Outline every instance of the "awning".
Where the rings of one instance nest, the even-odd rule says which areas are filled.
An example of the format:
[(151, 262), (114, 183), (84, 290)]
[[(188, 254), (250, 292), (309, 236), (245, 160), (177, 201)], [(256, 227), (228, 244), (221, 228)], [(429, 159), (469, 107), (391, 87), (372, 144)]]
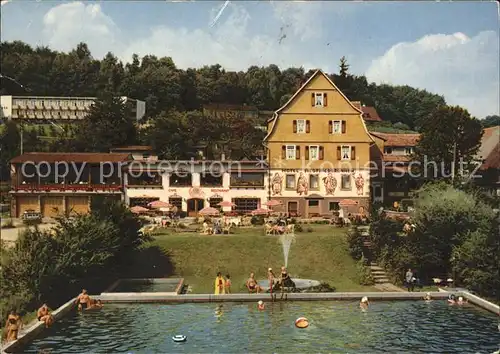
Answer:
[(305, 199), (324, 199), (324, 197), (318, 194), (311, 194), (307, 196), (306, 195)]

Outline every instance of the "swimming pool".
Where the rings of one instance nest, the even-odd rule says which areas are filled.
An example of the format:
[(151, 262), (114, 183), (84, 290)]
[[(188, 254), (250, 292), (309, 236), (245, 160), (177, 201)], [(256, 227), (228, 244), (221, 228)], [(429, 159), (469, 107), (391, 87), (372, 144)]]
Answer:
[[(288, 352), (415, 353), (490, 353), (498, 349), (500, 337), (497, 327), (498, 316), (470, 305), (461, 307), (449, 306), (442, 299), (428, 303), (421, 301), (396, 301), (374, 302), (368, 311), (362, 313), (357, 302), (305, 302), (286, 302), (266, 303), (265, 311), (258, 311), (256, 303), (193, 304), (106, 304), (101, 311), (69, 315), (56, 323), (40, 337), (23, 349), (22, 353), (91, 353), (148, 353), (217, 352), (221, 353), (250, 352), (283, 353)], [(296, 328), (293, 321), (301, 315), (310, 319), (310, 326), (304, 330)], [(172, 342), (171, 337), (178, 334), (187, 335), (187, 341), (183, 343)]]

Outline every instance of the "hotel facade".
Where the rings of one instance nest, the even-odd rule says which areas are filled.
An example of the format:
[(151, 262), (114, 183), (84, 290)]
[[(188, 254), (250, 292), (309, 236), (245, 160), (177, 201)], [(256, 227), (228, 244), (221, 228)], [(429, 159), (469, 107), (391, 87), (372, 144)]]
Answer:
[(319, 69), (309, 79), (291, 98), (284, 106), (277, 110), (268, 123), (268, 133), (264, 140), (269, 165), (270, 197), (282, 201), (281, 210), (289, 214), (306, 217), (328, 215), (342, 207), (347, 207), (349, 212), (356, 213), (366, 211), (369, 204), (370, 194), (370, 146), (374, 142), (366, 127), (361, 109), (348, 100), (329, 78)]

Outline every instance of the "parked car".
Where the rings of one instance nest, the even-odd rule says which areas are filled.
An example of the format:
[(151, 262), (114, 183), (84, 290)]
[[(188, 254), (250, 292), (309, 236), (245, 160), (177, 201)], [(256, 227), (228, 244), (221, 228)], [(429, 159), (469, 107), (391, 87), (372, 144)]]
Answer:
[(22, 218), (23, 222), (28, 223), (41, 223), (42, 221), (42, 214), (39, 212), (32, 210), (27, 210), (22, 214)]

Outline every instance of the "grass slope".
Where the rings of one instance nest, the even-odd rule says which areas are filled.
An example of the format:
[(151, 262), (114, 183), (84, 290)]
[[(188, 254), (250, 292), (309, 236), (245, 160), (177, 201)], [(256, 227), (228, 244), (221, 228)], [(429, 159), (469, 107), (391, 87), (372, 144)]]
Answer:
[[(264, 236), (261, 228), (237, 229), (234, 235), (209, 236), (192, 233), (166, 233), (156, 236), (154, 241), (147, 245), (141, 258), (137, 260), (133, 268), (136, 270), (134, 276), (150, 276), (154, 268), (154, 276), (164, 276), (173, 275), (185, 278), (186, 283), (190, 285), (194, 293), (212, 293), (214, 280), (217, 272), (220, 271), (225, 275), (230, 273), (232, 281), (232, 292), (247, 292), (244, 284), (250, 272), (255, 272), (257, 279), (266, 279), (267, 267), (272, 267), (277, 275), (284, 262), (281, 245), (278, 236)], [(345, 235), (346, 230), (336, 229), (326, 225), (315, 225), (310, 233), (296, 233), (296, 241), (292, 244), (289, 257), (288, 268), (292, 277), (308, 278), (326, 282), (340, 291), (376, 291), (375, 288), (358, 285), (356, 263), (348, 253)]]

